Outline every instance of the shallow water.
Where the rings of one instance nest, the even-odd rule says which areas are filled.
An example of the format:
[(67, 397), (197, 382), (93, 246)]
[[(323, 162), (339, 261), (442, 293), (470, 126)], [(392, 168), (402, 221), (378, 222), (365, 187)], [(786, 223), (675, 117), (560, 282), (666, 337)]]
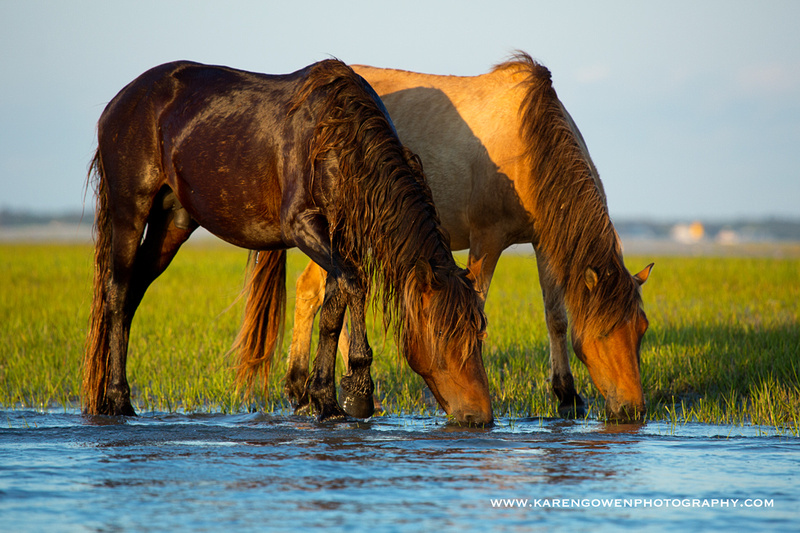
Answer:
[(448, 426), (442, 418), (382, 417), (365, 422), (319, 424), (308, 418), (279, 414), (147, 414), (134, 418), (84, 417), (77, 412), (38, 412), (15, 410), (0, 413), (0, 531), (259, 531), (312, 529), (396, 531), (463, 530), (524, 531), (649, 529), (654, 530), (796, 530), (800, 515), (800, 438), (749, 427), (649, 423), (643, 426), (611, 426), (598, 422), (501, 418), (492, 430), (467, 430)]

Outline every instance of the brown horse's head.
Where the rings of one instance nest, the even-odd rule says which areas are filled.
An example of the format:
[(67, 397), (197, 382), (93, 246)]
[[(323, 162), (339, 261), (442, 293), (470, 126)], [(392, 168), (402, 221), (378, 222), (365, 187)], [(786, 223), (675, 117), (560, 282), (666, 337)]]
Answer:
[[(641, 421), (645, 414), (645, 404), (640, 372), (640, 345), (643, 336), (648, 327), (648, 320), (642, 308), (640, 298), (633, 300), (632, 309), (608, 331), (588, 328), (582, 333), (573, 329), (573, 345), (576, 355), (587, 367), (593, 381), (605, 398), (606, 402), (606, 415), (610, 420), (623, 421)], [(587, 289), (591, 292), (600, 290), (600, 284), (605, 283), (592, 268), (588, 268), (585, 273), (585, 282)], [(648, 279), (652, 263), (632, 278), (637, 290)]]
[(460, 424), (477, 425), (493, 425), (493, 417), (487, 377), (481, 355), (482, 341), (485, 335), (485, 318), (473, 285), (471, 272), (459, 269), (450, 271), (442, 269), (434, 270), (426, 260), (420, 260), (410, 276), (414, 277), (406, 291), (406, 318), (404, 332), (404, 353), (412, 369), (422, 376), (442, 408)]

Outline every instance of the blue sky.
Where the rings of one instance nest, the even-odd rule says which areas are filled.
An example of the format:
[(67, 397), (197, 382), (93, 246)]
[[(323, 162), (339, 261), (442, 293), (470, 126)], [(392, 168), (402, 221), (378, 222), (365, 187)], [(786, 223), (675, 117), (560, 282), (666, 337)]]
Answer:
[(679, 1), (661, 2), (411, 1), (317, 2), (301, 0), (271, 2), (138, 1), (134, 2), (3, 0), (0, 8), (0, 208), (47, 210), (81, 209), (87, 164), (94, 150), (96, 122), (106, 103), (126, 84), (151, 66), (179, 58), (272, 73), (289, 72), (333, 55), (345, 61), (443, 74), (470, 75), (481, 74), (520, 48), (551, 68), (557, 92), (580, 128), (605, 185), (612, 218), (647, 217), (654, 219), (721, 219), (779, 216), (800, 219), (800, 1)]

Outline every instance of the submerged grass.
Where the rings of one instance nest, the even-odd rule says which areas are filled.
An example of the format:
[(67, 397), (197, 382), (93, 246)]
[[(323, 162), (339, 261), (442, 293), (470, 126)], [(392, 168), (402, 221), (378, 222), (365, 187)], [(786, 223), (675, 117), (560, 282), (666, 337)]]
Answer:
[[(648, 406), (648, 418), (673, 423), (753, 424), (782, 428), (797, 435), (800, 424), (800, 259), (661, 257), (643, 292), (651, 327), (642, 345), (642, 378)], [(128, 373), (137, 410), (242, 412), (246, 410), (288, 407), (282, 388), (294, 302), (294, 283), (306, 262), (299, 252), (289, 252), (287, 330), (281, 355), (275, 359), (268, 393), (244, 399), (233, 392), (233, 363), (226, 355), (240, 325), (243, 301), (238, 297), (242, 287), (246, 254), (240, 250), (213, 242), (185, 246), (168, 270), (151, 286), (135, 318), (131, 334)], [(81, 245), (1, 245), (0, 250), (0, 403), (4, 408), (74, 406), (79, 402), (81, 360), (91, 295), (91, 246)], [(483, 351), (497, 417), (555, 417), (557, 406), (547, 385), (549, 348), (534, 258), (524, 255), (504, 255), (497, 268), (487, 304), (490, 332)], [(386, 412), (429, 415), (436, 412), (436, 404), (423, 382), (398, 356), (392, 335), (384, 337), (380, 317), (369, 315), (369, 333), (375, 354), (373, 373), (379, 397)], [(573, 356), (572, 366), (579, 392), (588, 402), (590, 418), (603, 412), (603, 401), (582, 365)], [(632, 270), (654, 259), (626, 258)]]

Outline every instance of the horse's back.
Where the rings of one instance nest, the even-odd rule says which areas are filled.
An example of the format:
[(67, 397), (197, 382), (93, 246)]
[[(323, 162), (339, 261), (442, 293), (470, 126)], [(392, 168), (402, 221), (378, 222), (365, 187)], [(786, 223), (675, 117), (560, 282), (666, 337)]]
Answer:
[(354, 70), (366, 79), (380, 95), (390, 114), (402, 142), (421, 157), (440, 217), (450, 234), (452, 249), (470, 248), (470, 233), (493, 226), (503, 226), (489, 230), (512, 235), (509, 240), (531, 242), (528, 238), (530, 219), (526, 212), (530, 209), (514, 191), (518, 180), (524, 173), (524, 152), (519, 135), (519, 110), (524, 94), (513, 73), (496, 72), (470, 77), (433, 75), (365, 66), (355, 66)]
[[(297, 86), (305, 73), (305, 69), (291, 74), (281, 75), (272, 75), (250, 72), (222, 66), (207, 65), (189, 61), (175, 61), (154, 67), (140, 75), (120, 91), (108, 105), (101, 116), (100, 125), (107, 126), (128, 121), (125, 125), (129, 128), (132, 120), (160, 122), (177, 115), (187, 115), (200, 112), (207, 114), (217, 113), (231, 107), (240, 107), (246, 103), (251, 111), (257, 101), (269, 101), (270, 106), (287, 103), (290, 99), (283, 87), (287, 85)], [(248, 101), (236, 101), (237, 96)], [(215, 105), (218, 109), (209, 109), (209, 105)]]
[(307, 132), (308, 128), (291, 128), (288, 112), (304, 77), (304, 71), (279, 76), (262, 74), (178, 60), (152, 68), (123, 88), (105, 109), (98, 126), (98, 146), (112, 195), (119, 205), (135, 205), (130, 200), (133, 193), (150, 202), (163, 187), (169, 187), (192, 217), (212, 233), (241, 246), (259, 248), (282, 245), (278, 225), (282, 186), (281, 177), (285, 175), (292, 146), (305, 145), (295, 132)]

